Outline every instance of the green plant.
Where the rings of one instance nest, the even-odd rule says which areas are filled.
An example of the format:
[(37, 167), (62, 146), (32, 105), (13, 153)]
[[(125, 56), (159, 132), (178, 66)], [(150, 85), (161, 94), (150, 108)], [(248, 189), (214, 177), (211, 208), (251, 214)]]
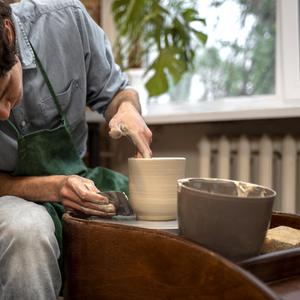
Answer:
[(205, 25), (205, 19), (199, 17), (199, 14), (195, 7), (195, 1), (173, 0), (114, 0), (112, 7), (114, 18), (118, 33), (117, 44), (117, 61), (123, 69), (141, 66), (141, 61), (144, 61), (150, 51), (154, 57), (149, 63), (144, 75), (149, 74), (146, 86), (149, 96), (157, 96), (166, 92), (169, 90), (170, 85), (176, 85), (185, 73), (193, 69), (195, 53), (199, 45), (205, 44), (207, 37), (202, 31), (198, 29), (196, 24)]

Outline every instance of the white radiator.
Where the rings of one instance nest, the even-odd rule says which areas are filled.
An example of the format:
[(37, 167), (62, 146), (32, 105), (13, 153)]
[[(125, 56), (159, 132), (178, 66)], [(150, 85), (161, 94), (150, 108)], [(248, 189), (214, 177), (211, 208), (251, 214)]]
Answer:
[(233, 179), (260, 184), (274, 189), (277, 193), (274, 209), (286, 212), (294, 213), (300, 211), (300, 201), (299, 197), (300, 179), (299, 153), (300, 147), (300, 141), (290, 135), (278, 138), (274, 138), (266, 135), (259, 137), (252, 137), (243, 135), (243, 136), (233, 138), (224, 136), (216, 137), (209, 137), (203, 136), (198, 143), (199, 157), (199, 177), (215, 177), (227, 179)]

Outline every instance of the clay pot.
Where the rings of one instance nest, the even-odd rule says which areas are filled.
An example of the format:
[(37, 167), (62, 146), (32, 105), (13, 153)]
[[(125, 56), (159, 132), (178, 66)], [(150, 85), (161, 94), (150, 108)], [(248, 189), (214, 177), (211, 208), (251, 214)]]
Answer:
[(158, 221), (165, 220), (172, 220), (177, 218), (177, 180), (185, 177), (185, 158), (181, 157), (159, 157), (150, 159), (142, 158), (129, 158), (128, 162), (129, 170), (129, 200), (137, 216), (137, 219), (144, 220), (154, 220)]
[(178, 219), (179, 231), (182, 236), (218, 253), (233, 260), (239, 260), (251, 257), (259, 254), (267, 231), (272, 213), (272, 207), (276, 192), (266, 187), (238, 181), (207, 178), (193, 178), (189, 179), (183, 179), (178, 181)]

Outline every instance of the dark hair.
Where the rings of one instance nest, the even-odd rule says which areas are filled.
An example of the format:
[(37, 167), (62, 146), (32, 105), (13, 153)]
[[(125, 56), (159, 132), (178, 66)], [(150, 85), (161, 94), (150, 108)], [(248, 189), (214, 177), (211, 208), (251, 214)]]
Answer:
[(4, 29), (4, 21), (5, 19), (9, 19), (13, 25), (12, 16), (12, 11), (10, 5), (4, 0), (0, 0), (0, 77), (4, 76), (14, 65), (16, 63), (16, 59), (15, 55), (16, 53), (15, 40), (11, 45), (9, 42)]

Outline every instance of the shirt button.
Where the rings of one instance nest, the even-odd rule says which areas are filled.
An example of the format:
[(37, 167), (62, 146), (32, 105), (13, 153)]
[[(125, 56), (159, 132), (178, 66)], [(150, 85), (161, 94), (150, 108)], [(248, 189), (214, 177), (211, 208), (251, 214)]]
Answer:
[(79, 83), (77, 81), (75, 84), (76, 89), (77, 88), (79, 87)]
[(21, 123), (21, 127), (25, 127), (26, 125), (26, 121), (24, 119)]

